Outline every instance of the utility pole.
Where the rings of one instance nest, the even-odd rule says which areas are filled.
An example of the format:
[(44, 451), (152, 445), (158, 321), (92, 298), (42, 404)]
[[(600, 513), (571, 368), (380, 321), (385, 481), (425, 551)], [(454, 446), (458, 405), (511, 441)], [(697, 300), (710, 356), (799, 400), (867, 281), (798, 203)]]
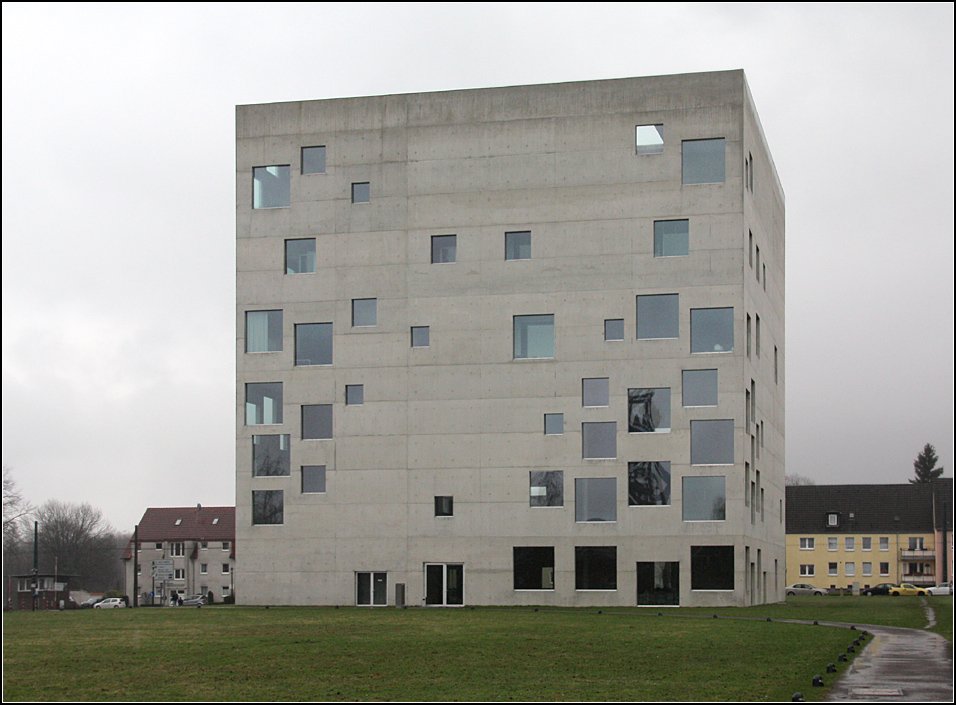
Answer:
[(38, 522), (35, 520), (34, 525), (33, 563), (32, 592), (32, 611), (37, 611), (38, 607), (39, 592), (38, 577)]
[(134, 525), (133, 550), (133, 608), (138, 607), (138, 598), (139, 590), (138, 575), (139, 567), (138, 554), (139, 550), (138, 533), (138, 525)]

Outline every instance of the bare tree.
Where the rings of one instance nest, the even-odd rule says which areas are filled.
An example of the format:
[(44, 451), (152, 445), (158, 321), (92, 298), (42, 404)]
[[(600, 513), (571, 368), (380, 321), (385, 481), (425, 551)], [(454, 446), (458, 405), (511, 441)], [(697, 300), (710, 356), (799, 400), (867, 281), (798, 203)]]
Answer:
[(33, 512), (33, 508), (23, 496), (12, 476), (12, 469), (4, 465), (2, 470), (3, 496), (3, 547), (5, 553), (19, 541), (21, 521)]
[(816, 485), (815, 481), (808, 477), (795, 473), (793, 474), (787, 474), (785, 477), (785, 482), (787, 486), (799, 486)]

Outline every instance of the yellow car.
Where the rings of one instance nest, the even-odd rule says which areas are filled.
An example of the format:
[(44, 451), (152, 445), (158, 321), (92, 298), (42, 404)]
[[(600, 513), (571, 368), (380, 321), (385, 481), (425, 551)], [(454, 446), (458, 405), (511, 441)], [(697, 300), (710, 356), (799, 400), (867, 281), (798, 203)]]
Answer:
[(923, 596), (927, 594), (925, 588), (919, 587), (909, 583), (901, 583), (901, 584), (890, 589), (889, 594), (892, 596), (896, 596), (905, 595), (903, 596), (916, 595)]

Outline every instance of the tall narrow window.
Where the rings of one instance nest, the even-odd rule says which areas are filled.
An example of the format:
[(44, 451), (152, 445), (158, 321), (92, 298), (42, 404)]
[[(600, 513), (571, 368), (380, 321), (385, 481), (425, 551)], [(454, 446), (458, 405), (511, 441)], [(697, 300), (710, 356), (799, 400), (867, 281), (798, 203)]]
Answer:
[(759, 314), (755, 314), (755, 338), (754, 340), (756, 357), (760, 358), (761, 338), (761, 320)]
[(291, 171), (289, 165), (273, 165), (275, 166), (253, 167), (253, 209), (260, 209), (290, 207), (290, 177)]
[(286, 274), (314, 273), (316, 269), (316, 238), (302, 238), (285, 240), (285, 256)]
[(689, 254), (689, 220), (667, 220), (654, 222), (654, 257), (685, 256)]
[(541, 315), (522, 315), (513, 317), (514, 335), (514, 359), (545, 358), (553, 358), (555, 351), (554, 326), (554, 314), (543, 314)]
[(663, 152), (664, 148), (664, 129), (663, 124), (654, 124), (650, 125), (637, 125), (635, 130), (636, 154), (659, 154)]
[(247, 311), (245, 317), (246, 327), (246, 353), (271, 352), (283, 351), (282, 338), (283, 316), (282, 310), (267, 310), (265, 311)]
[(682, 181), (684, 185), (717, 183), (725, 182), (725, 138), (714, 138), (712, 139), (688, 140), (682, 141)]

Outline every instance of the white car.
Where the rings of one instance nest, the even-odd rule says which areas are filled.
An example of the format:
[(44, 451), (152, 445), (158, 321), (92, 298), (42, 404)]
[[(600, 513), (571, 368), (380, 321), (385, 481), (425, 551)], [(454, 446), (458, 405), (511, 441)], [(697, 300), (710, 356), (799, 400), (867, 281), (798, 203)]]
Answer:
[(93, 609), (102, 609), (125, 608), (126, 604), (122, 598), (112, 597), (114, 598), (107, 598), (95, 604)]
[(927, 588), (926, 592), (930, 595), (937, 596), (941, 596), (952, 595), (952, 585), (948, 583), (940, 584), (933, 587)]
[(824, 596), (824, 591), (811, 584), (796, 583), (785, 587), (785, 592), (787, 596), (802, 595)]

